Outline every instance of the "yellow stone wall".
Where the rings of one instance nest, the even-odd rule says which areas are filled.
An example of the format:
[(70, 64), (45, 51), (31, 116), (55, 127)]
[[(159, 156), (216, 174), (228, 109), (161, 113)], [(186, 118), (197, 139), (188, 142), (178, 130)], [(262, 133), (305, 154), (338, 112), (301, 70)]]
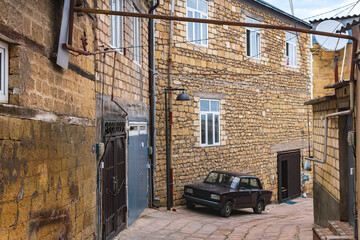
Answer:
[[(338, 56), (338, 76), (339, 82), (341, 79), (342, 64), (343, 62), (345, 49), (340, 50), (335, 52), (333, 51), (326, 51), (319, 46), (318, 44), (314, 44), (312, 49), (313, 57), (313, 97), (314, 99), (328, 95), (333, 93), (335, 91), (332, 89), (324, 89), (325, 86), (331, 85), (335, 83), (334, 60), (335, 56)], [(352, 44), (348, 44), (346, 53), (345, 58), (345, 62), (343, 74), (343, 79), (350, 80), (350, 65), (352, 50)]]
[[(136, 103), (149, 104), (148, 49), (148, 19), (143, 18), (141, 21), (141, 46), (134, 46), (141, 48), (141, 65), (134, 63), (133, 50), (134, 52), (133, 17), (123, 17), (124, 40), (123, 45), (124, 49), (118, 49), (119, 51), (116, 55), (116, 60), (114, 61), (115, 53), (107, 53), (105, 56), (101, 54), (96, 57), (96, 69), (99, 81), (97, 81), (96, 88), (96, 93), (102, 93), (102, 85), (101, 81), (104, 81), (104, 94), (109, 96), (113, 93), (115, 98), (120, 102), (126, 101), (130, 103)], [(111, 40), (110, 16), (106, 15), (99, 15), (96, 31), (96, 46), (97, 50), (102, 51), (107, 48), (112, 51)], [(110, 9), (109, 0), (98, 0), (96, 3), (96, 7), (100, 9)], [(136, 5), (142, 13), (147, 13), (148, 5), (143, 1), (135, 1)], [(133, 2), (124, 1), (124, 11), (133, 12)], [(115, 82), (114, 87), (112, 87), (113, 79), (113, 72), (115, 75)], [(112, 71), (115, 65), (115, 73)]]
[[(95, 140), (95, 83), (94, 57), (75, 56), (70, 54), (69, 70), (64, 70), (55, 64), (57, 48), (62, 12), (63, 1), (30, 0), (22, 1), (5, 0), (0, 2), (0, 39), (9, 43), (9, 103), (0, 105), (0, 239), (95, 239), (96, 227), (96, 172), (95, 157), (91, 152), (91, 147)], [(75, 13), (74, 26), (74, 47), (81, 47), (80, 38), (85, 30), (88, 38), (88, 49), (92, 52), (94, 35), (92, 31), (93, 19), (87, 15), (80, 16)]]
[[(175, 102), (176, 92), (172, 97), (173, 125), (172, 151), (174, 174), (174, 204), (182, 203), (183, 185), (202, 180), (209, 171), (219, 169), (249, 173), (260, 177), (265, 188), (273, 191), (273, 201), (277, 201), (277, 152), (300, 149), (302, 157), (307, 155), (308, 147), (308, 114), (311, 122), (311, 107), (304, 106), (304, 102), (310, 99), (310, 42), (308, 34), (300, 34), (297, 39), (297, 68), (286, 66), (285, 47), (285, 31), (261, 29), (261, 60), (251, 59), (246, 56), (246, 35), (245, 28), (228, 26), (208, 25), (209, 47), (202, 47), (186, 42), (186, 22), (175, 22), (172, 49), (172, 88), (186, 88), (186, 93), (190, 95), (191, 102)], [(157, 43), (156, 47), (157, 89), (157, 163), (155, 181), (156, 197), (160, 197), (160, 203), (164, 205), (166, 197), (164, 93), (164, 88), (168, 86), (169, 48), (169, 37), (170, 25), (168, 21), (156, 20), (156, 31)], [(245, 22), (246, 15), (255, 16), (264, 24), (291, 25), (274, 13), (250, 5), (244, 1), (216, 1), (208, 1), (208, 18)], [(200, 147), (199, 108), (199, 100), (205, 96), (220, 100), (221, 136), (220, 146)], [(177, 16), (186, 16), (186, 1), (175, 1), (175, 11)], [(165, 0), (156, 11), (160, 14), (170, 14), (170, 0)], [(304, 190), (311, 196), (312, 183), (308, 182)]]
[[(334, 118), (330, 118), (328, 122), (327, 156), (326, 164), (319, 163), (315, 163), (315, 174), (314, 178), (329, 192), (337, 199), (340, 200), (340, 187), (339, 164), (339, 140), (338, 117)], [(331, 113), (337, 112), (336, 100), (320, 103), (313, 106), (313, 147), (314, 157), (318, 159), (323, 159), (324, 147), (324, 128), (325, 116)]]

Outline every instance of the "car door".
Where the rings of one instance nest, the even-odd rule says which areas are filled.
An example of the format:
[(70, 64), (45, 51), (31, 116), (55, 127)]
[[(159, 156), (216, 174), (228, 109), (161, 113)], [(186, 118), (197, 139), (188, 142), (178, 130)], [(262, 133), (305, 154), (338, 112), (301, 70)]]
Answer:
[(250, 201), (251, 201), (250, 205), (252, 205), (249, 207), (255, 207), (257, 203), (259, 194), (260, 189), (261, 190), (259, 182), (260, 181), (256, 178), (250, 178), (249, 180), (249, 184), (251, 192)]
[(250, 206), (251, 202), (251, 191), (249, 187), (249, 178), (241, 178), (240, 181), (237, 197), (235, 199), (235, 204), (236, 208), (245, 208)]

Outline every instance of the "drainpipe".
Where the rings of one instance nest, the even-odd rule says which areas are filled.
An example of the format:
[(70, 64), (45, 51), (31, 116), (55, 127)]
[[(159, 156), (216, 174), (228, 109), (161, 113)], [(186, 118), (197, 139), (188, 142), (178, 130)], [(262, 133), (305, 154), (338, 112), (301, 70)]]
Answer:
[(327, 155), (327, 135), (328, 123), (328, 119), (334, 117), (344, 115), (348, 115), (353, 114), (354, 110), (354, 102), (355, 90), (354, 85), (354, 81), (353, 78), (350, 82), (350, 109), (346, 111), (336, 112), (325, 116), (324, 135), (324, 149), (323, 160), (310, 157), (305, 157), (306, 161), (307, 160), (313, 161), (321, 163), (326, 163)]
[[(156, 92), (155, 69), (155, 28), (154, 19), (150, 18), (149, 20), (148, 33), (149, 45), (148, 49), (149, 55), (149, 77), (150, 85), (149, 83), (150, 105), (150, 134), (151, 134), (150, 138), (152, 150), (151, 158), (151, 162), (149, 172), (149, 177), (150, 183), (149, 187), (150, 197), (150, 207), (154, 206), (155, 193), (154, 184), (154, 172), (156, 164), (156, 95), (155, 97)], [(159, 6), (159, 0), (158, 0), (154, 6), (155, 0), (151, 0), (151, 4), (152, 6), (149, 10), (149, 14), (154, 14), (154, 10)]]
[[(172, 91), (169, 91), (169, 123), (170, 127), (169, 132), (170, 137), (169, 138), (169, 145), (170, 157), (169, 155), (170, 167), (170, 205), (173, 206), (174, 181), (173, 168), (172, 147), (172, 141), (173, 123), (172, 102)], [(170, 22), (169, 44), (169, 55), (168, 59), (169, 63), (168, 70), (168, 88), (172, 88), (172, 46), (173, 30), (173, 26), (174, 24), (172, 20)], [(174, 14), (175, 0), (171, 0), (171, 16), (175, 15)]]
[[(357, 49), (358, 40), (354, 38), (353, 41), (352, 57), (351, 61), (350, 78), (350, 109), (346, 111), (338, 112), (330, 114), (325, 116), (324, 137), (324, 152), (323, 159), (318, 159), (310, 157), (306, 157), (305, 159), (311, 161), (322, 163), (326, 163), (327, 155), (327, 137), (328, 119), (334, 117), (344, 115), (349, 115), (354, 113), (355, 88), (354, 82), (355, 80), (355, 60)], [(358, 95), (357, 99), (358, 103), (360, 101), (360, 97)], [(354, 120), (353, 122), (353, 129), (355, 129), (354, 126), (356, 126)], [(359, 89), (360, 84), (357, 84), (358, 91)], [(357, 105), (358, 109), (360, 103), (357, 104)], [(360, 130), (356, 132), (360, 132)]]

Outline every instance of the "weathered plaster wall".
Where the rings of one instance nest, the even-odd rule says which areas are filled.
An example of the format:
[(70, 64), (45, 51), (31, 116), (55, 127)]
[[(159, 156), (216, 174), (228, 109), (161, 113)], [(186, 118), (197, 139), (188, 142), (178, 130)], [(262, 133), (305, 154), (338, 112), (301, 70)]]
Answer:
[[(217, 169), (230, 170), (254, 174), (260, 177), (266, 188), (274, 192), (272, 201), (277, 199), (277, 152), (300, 149), (303, 155), (307, 155), (308, 141), (308, 114), (311, 114), (311, 108), (302, 104), (310, 98), (310, 43), (308, 34), (301, 34), (297, 40), (297, 68), (286, 66), (285, 47), (285, 32), (274, 30), (261, 30), (261, 60), (246, 58), (246, 37), (245, 28), (208, 25), (209, 47), (202, 47), (186, 42), (186, 22), (175, 22), (172, 51), (172, 88), (183, 87), (191, 98), (191, 102), (175, 102), (177, 94), (173, 93), (173, 140), (174, 195), (175, 205), (182, 202), (183, 186), (188, 183), (199, 181), (204, 178), (209, 171)], [(170, 22), (156, 20), (156, 33), (158, 45), (156, 47), (157, 81), (157, 143), (156, 194), (164, 204), (166, 195), (165, 160), (165, 147), (164, 88), (168, 85), (169, 45)], [(257, 18), (263, 23), (282, 25), (286, 25), (290, 22), (269, 13), (272, 11), (262, 11), (241, 1), (216, 1), (208, 1), (208, 18), (245, 22), (246, 15)], [(199, 101), (203, 97), (220, 100), (220, 146), (200, 147), (200, 114)], [(186, 1), (175, 1), (175, 11), (177, 16), (186, 16)], [(165, 1), (156, 12), (160, 14), (170, 14), (170, 1)], [(311, 193), (312, 184), (309, 183), (306, 192)]]
[[(9, 103), (0, 105), (0, 239), (50, 239), (95, 238), (96, 220), (96, 178), (95, 157), (91, 153), (91, 146), (95, 140), (95, 119), (94, 62), (92, 57), (70, 56), (69, 70), (65, 70), (55, 65), (53, 55), (57, 50), (63, 1), (15, 1), (5, 0), (0, 2), (0, 39), (9, 43)], [(74, 36), (74, 45), (80, 47), (80, 38), (85, 29), (88, 39), (88, 49), (93, 52), (92, 18), (87, 15), (81, 16), (75, 15)]]

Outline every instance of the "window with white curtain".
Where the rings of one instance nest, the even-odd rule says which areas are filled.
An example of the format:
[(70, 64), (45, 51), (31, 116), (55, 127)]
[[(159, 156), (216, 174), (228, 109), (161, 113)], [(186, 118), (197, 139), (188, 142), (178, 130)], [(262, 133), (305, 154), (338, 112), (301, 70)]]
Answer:
[(220, 143), (220, 117), (219, 100), (215, 100), (201, 99), (200, 102), (200, 145), (202, 146), (206, 146), (219, 145)]
[[(117, 16), (111, 15), (111, 45), (113, 48), (117, 48), (119, 52), (123, 53), (123, 27), (123, 17), (121, 16)], [(123, 0), (110, 0), (110, 9), (114, 11), (123, 11)]]
[(8, 102), (8, 58), (9, 60), (8, 51), (8, 44), (2, 41), (0, 41), (0, 102)]
[(296, 40), (297, 36), (294, 34), (287, 32), (286, 33), (286, 62), (288, 66), (296, 67), (297, 63), (297, 53)]
[[(133, 40), (134, 38), (133, 45), (134, 45), (133, 50), (133, 60), (136, 64), (141, 65), (141, 48), (142, 50), (141, 41), (141, 18), (138, 18), (134, 17), (133, 20)], [(141, 13), (140, 12), (134, 5), (134, 7), (133, 11), (137, 13)]]
[[(207, 47), (208, 45), (208, 25), (204, 23), (200, 23), (188, 22), (187, 25), (187, 40), (191, 43)], [(198, 18), (207, 19), (208, 15), (208, 2), (204, 0), (187, 0), (187, 17), (192, 18)]]
[[(246, 43), (247, 49), (246, 47), (247, 55), (247, 56), (253, 58), (260, 59), (261, 55), (260, 36), (260, 28), (248, 27), (246, 29)], [(259, 21), (255, 20), (256, 19), (248, 18), (247, 16), (246, 21), (248, 23), (252, 23), (259, 24)]]

